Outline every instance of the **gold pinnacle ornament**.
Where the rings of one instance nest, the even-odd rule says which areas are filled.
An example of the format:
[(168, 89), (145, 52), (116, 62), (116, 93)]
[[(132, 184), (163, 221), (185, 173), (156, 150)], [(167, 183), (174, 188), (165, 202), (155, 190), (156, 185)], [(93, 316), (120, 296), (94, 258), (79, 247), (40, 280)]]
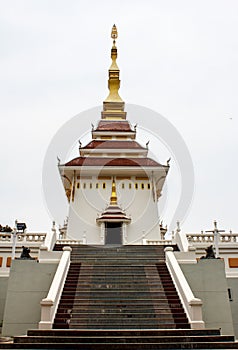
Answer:
[(123, 102), (123, 101), (119, 95), (118, 91), (120, 87), (120, 82), (119, 77), (120, 71), (117, 65), (116, 58), (117, 60), (117, 53), (116, 40), (118, 36), (116, 25), (114, 24), (112, 28), (111, 35), (112, 40), (113, 38), (113, 45), (111, 51), (111, 57), (112, 61), (111, 65), (109, 69), (109, 77), (108, 84), (109, 94), (105, 101), (106, 102)]
[(115, 179), (113, 176), (112, 184), (112, 188), (110, 201), (110, 205), (117, 205), (117, 197), (116, 188)]
[(114, 24), (112, 28), (111, 34), (111, 38), (114, 39), (113, 42), (114, 46), (116, 42), (115, 38), (116, 40), (118, 36), (117, 28), (115, 24)]

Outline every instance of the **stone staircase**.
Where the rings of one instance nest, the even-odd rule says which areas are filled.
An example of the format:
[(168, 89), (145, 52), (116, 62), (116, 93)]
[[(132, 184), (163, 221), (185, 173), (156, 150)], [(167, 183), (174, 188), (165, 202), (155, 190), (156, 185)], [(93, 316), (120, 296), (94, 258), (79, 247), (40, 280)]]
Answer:
[(70, 329), (66, 330), (56, 329), (51, 330), (29, 330), (27, 336), (14, 337), (14, 343), (0, 344), (0, 349), (60, 349), (99, 350), (132, 350), (185, 349), (238, 349), (238, 343), (234, 343), (234, 336), (221, 336), (219, 330), (208, 330), (176, 329), (168, 330), (164, 329), (158, 330), (110, 330), (80, 330)]
[[(132, 246), (124, 246), (105, 248), (99, 247), (74, 247), (71, 256), (72, 262), (54, 323), (54, 328), (87, 329), (161, 329), (190, 328), (189, 324), (166, 266), (164, 259), (164, 247)], [(163, 277), (163, 284), (160, 277), (159, 268)], [(78, 274), (78, 265), (80, 265), (80, 274)], [(76, 278), (78, 278), (78, 283), (76, 288)]]
[[(165, 262), (164, 247), (156, 246), (116, 246), (106, 247), (72, 246), (71, 263), (55, 319), (53, 330), (29, 330), (26, 336), (16, 336), (12, 343), (0, 344), (0, 349), (70, 349), (93, 350), (136, 350), (169, 349), (238, 349), (238, 345), (233, 336), (225, 336), (220, 334), (220, 330), (191, 330)], [(62, 246), (58, 245), (54, 249), (61, 250)]]

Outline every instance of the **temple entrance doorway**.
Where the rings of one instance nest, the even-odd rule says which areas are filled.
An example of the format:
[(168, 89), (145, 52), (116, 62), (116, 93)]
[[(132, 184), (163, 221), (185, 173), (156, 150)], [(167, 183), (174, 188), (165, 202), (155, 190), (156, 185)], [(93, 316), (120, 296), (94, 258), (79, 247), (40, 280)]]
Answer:
[(106, 222), (105, 225), (105, 245), (110, 244), (122, 244), (122, 223), (120, 222)]

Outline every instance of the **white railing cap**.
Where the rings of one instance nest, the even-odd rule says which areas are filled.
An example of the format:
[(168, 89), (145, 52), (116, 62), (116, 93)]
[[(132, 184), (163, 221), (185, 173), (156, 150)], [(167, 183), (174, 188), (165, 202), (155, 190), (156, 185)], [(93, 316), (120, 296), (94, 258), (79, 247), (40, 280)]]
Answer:
[(43, 251), (44, 249), (44, 251), (48, 251), (48, 247), (44, 245), (41, 245), (39, 249)]
[(194, 298), (189, 301), (189, 305), (193, 306), (196, 305), (200, 306), (204, 304), (203, 303), (201, 299), (197, 298)]
[(188, 251), (196, 251), (196, 247), (192, 246), (188, 246)]
[(48, 306), (53, 306), (54, 304), (53, 300), (52, 299), (44, 298), (46, 299), (42, 299), (40, 303), (41, 305)]
[(63, 251), (70, 251), (71, 253), (72, 249), (70, 246), (64, 246), (63, 249)]
[(174, 250), (173, 247), (167, 247), (163, 250), (166, 252), (172, 252)]

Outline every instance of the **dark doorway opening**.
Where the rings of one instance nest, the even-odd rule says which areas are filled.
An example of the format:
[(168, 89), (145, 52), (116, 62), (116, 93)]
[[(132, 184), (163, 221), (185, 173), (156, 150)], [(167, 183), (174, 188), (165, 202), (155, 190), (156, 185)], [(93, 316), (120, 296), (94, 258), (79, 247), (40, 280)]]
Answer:
[(122, 244), (122, 223), (120, 222), (106, 222), (105, 225), (105, 244)]

